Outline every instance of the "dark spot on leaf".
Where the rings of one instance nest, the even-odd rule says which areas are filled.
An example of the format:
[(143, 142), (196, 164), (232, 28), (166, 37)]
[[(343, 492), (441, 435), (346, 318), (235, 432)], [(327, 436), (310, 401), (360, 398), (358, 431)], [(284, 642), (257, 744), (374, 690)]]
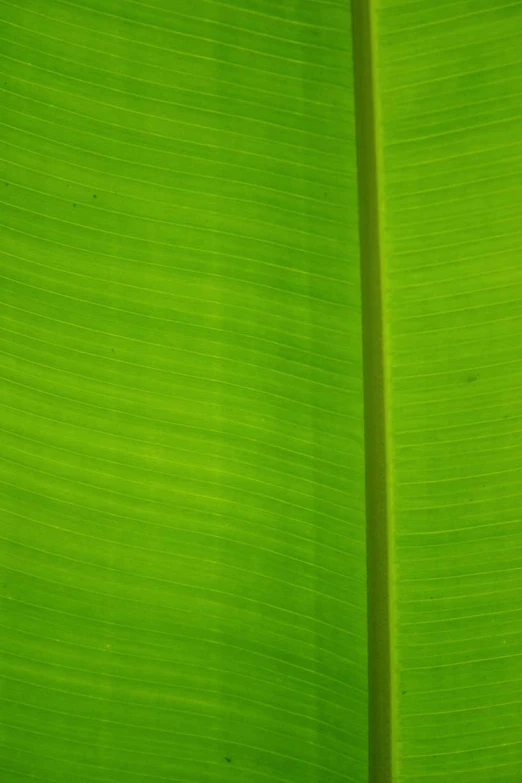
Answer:
[(476, 381), (478, 377), (478, 375), (474, 374), (476, 375), (468, 375), (467, 378), (467, 382), (470, 383)]
[(95, 194), (93, 194), (93, 198), (95, 198), (96, 200), (97, 196), (96, 194)]
[(73, 203), (73, 207), (76, 207), (76, 203)]
[(403, 695), (405, 695), (407, 692), (408, 691), (402, 690), (401, 693)]
[(232, 763), (230, 762), (232, 761), (230, 757), (225, 757), (225, 761), (228, 763)]

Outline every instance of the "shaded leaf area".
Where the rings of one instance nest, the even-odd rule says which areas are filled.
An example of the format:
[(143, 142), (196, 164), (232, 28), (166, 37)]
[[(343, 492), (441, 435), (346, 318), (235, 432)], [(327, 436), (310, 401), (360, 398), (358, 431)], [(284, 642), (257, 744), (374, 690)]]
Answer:
[(22, 3), (1, 1), (2, 116), (1, 407), (2, 564), (0, 765), (2, 781), (174, 781), (178, 782), (364, 781), (366, 773), (366, 645), (361, 356), (354, 143), (349, 15), (341, 5), (311, 1), (301, 7), (264, 0), (176, 2), (34, 0)]

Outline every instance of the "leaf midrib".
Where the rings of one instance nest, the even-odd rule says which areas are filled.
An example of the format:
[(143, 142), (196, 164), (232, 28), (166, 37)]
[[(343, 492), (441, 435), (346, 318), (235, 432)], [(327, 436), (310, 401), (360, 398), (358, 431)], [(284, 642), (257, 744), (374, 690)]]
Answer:
[(366, 488), (367, 593), (368, 609), (368, 675), (369, 783), (390, 783), (395, 779), (393, 746), (396, 738), (392, 676), (394, 669), (392, 635), (394, 631), (394, 606), (391, 575), (392, 518), (390, 496), (391, 484), (389, 480), (390, 460), (389, 426), (387, 412), (389, 408), (388, 373), (386, 364), (387, 342), (385, 319), (384, 263), (382, 235), (382, 198), (379, 172), (383, 170), (380, 159), (379, 110), (375, 33), (375, 8), (372, 0), (352, 0), (352, 22), (358, 186), (362, 322)]

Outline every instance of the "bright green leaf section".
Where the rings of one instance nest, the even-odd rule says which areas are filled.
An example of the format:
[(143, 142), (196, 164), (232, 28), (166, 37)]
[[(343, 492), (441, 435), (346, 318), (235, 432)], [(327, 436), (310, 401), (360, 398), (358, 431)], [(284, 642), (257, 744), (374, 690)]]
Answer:
[(377, 130), (381, 160), (382, 267), (385, 291), (385, 329), (388, 341), (390, 475), (389, 520), (394, 551), (392, 561), (396, 595), (394, 635), (395, 780), (404, 783), (515, 783), (522, 779), (521, 485), (520, 408), (522, 373), (521, 94), (520, 52), (522, 4), (466, 0), (458, 2), (377, 0), (372, 4), (376, 53), (376, 90), (380, 119)]
[[(352, 54), (349, 2), (252, 0), (108, 0), (0, 0), (2, 81), (1, 339), (1, 584), (0, 767), (1, 781), (222, 783), (367, 783), (367, 718), (373, 735), (372, 783), (518, 783), (522, 778), (520, 415), (522, 307), (520, 2), (354, 0), (356, 52)], [(370, 713), (368, 717), (364, 460), (367, 456), (370, 577)], [(360, 295), (354, 103), (358, 114), (363, 277)], [(363, 344), (365, 354), (367, 449), (363, 444)], [(389, 749), (394, 774), (385, 776)]]
[(37, 780), (53, 783), (137, 781), (271, 783), (341, 783), (366, 780), (366, 648), (361, 346), (350, 19), (347, 4), (260, 0), (212, 1), (1, 0), (1, 60), (3, 68), (1, 266), (1, 554), (2, 559), (0, 764), (2, 783)]

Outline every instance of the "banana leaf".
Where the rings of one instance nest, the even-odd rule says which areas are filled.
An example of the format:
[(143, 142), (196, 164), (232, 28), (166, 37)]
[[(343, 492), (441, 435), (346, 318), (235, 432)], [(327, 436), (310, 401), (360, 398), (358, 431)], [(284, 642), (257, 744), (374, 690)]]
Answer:
[(0, 0), (2, 91), (0, 322), (0, 781), (79, 783), (516, 783), (522, 779), (521, 466), (519, 393), (522, 385), (521, 138), (520, 4), (464, 0), (195, 0)]

